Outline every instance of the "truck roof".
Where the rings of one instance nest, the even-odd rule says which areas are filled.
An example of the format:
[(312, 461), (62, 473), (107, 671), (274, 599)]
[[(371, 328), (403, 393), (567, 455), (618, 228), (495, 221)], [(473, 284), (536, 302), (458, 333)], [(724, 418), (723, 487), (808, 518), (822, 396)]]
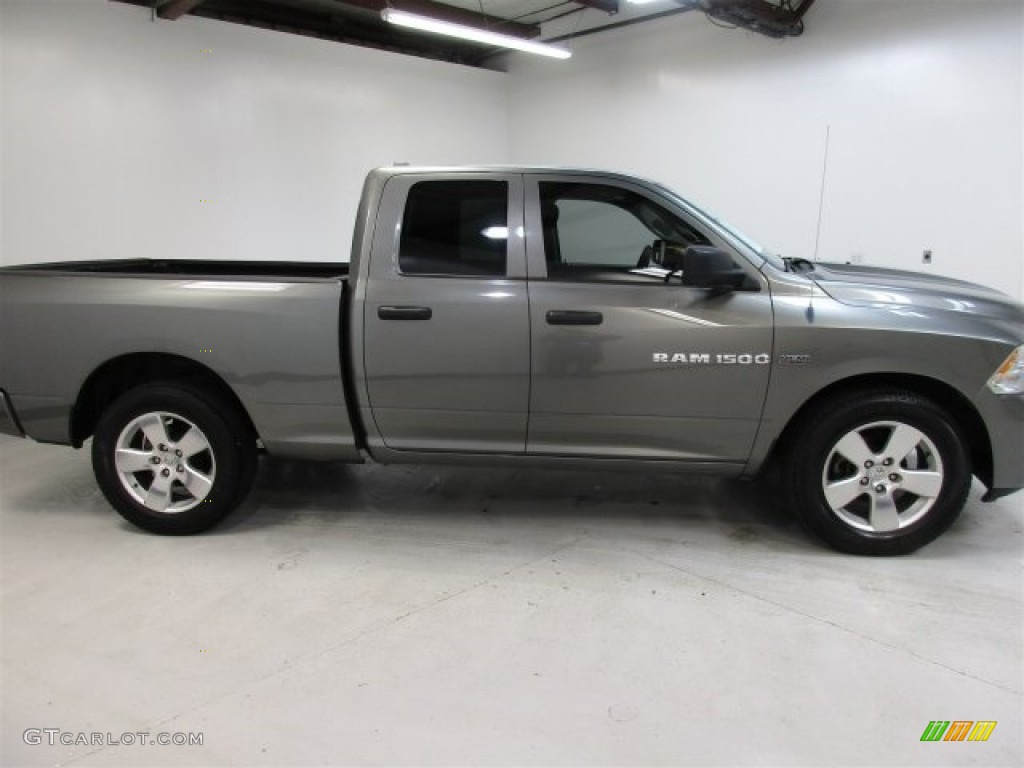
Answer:
[(371, 175), (385, 178), (405, 174), (512, 173), (535, 174), (582, 175), (605, 177), (625, 181), (639, 182), (644, 184), (662, 186), (656, 181), (642, 177), (604, 169), (579, 167), (507, 164), (503, 165), (493, 165), (432, 166), (400, 165), (382, 166), (372, 170)]

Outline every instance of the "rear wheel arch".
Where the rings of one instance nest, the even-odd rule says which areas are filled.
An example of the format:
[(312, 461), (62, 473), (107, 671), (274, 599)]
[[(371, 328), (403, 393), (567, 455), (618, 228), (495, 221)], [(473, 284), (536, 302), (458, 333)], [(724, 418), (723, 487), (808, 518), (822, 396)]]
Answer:
[(219, 400), (233, 407), (251, 431), (254, 440), (258, 438), (258, 433), (247, 410), (232, 388), (216, 373), (206, 366), (186, 357), (163, 353), (133, 353), (114, 358), (102, 364), (88, 376), (79, 391), (70, 418), (70, 434), (72, 446), (78, 448), (92, 435), (101, 416), (117, 399), (130, 390), (145, 384), (179, 381), (216, 396)]
[(884, 388), (903, 389), (930, 400), (949, 414), (966, 440), (972, 471), (986, 486), (990, 486), (993, 474), (993, 461), (990, 436), (981, 416), (967, 398), (958, 390), (945, 382), (930, 377), (908, 374), (866, 374), (843, 379), (833, 383), (808, 398), (789, 420), (772, 447), (763, 466), (773, 465), (783, 458), (792, 446), (792, 442), (827, 403), (843, 398), (855, 392)]

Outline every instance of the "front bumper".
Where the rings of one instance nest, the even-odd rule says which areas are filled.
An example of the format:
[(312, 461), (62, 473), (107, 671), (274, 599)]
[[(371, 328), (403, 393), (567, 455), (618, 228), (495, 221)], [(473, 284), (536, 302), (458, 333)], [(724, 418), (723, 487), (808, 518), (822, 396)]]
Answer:
[(983, 497), (983, 501), (994, 501), (1024, 488), (1024, 395), (993, 395), (986, 388), (976, 403), (984, 420), (989, 434), (992, 456), (992, 475), (988, 491)]
[(18, 420), (12, 404), (5, 391), (0, 388), (0, 434), (7, 434), (25, 438), (25, 434)]

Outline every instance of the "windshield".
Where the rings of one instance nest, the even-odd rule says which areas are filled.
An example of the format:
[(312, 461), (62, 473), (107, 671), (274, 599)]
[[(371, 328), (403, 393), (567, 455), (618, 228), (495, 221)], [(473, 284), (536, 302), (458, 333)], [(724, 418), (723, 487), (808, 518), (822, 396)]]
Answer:
[(660, 190), (675, 202), (706, 221), (711, 223), (725, 235), (753, 252), (779, 269), (785, 269), (784, 262), (779, 255), (763, 247), (754, 240), (727, 222), (706, 210), (699, 207), (670, 190), (659, 185)]

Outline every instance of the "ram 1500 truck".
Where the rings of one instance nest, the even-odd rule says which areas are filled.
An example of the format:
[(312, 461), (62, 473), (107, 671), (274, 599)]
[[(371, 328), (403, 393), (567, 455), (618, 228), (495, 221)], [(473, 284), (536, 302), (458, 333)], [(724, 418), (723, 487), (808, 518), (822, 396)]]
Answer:
[(144, 260), (53, 263), (0, 269), (0, 431), (79, 448), (92, 436), (92, 461), (100, 489), (122, 516), (147, 530), (167, 534), (191, 534), (212, 527), (242, 501), (252, 482), (259, 452), (281, 457), (354, 462), (472, 462), (753, 476), (769, 463), (779, 466), (786, 502), (810, 530), (841, 551), (869, 554), (903, 554), (926, 544), (949, 527), (964, 506), (974, 474), (993, 500), (1024, 486), (1024, 307), (996, 291), (959, 281), (905, 272), (780, 258), (659, 184), (612, 173), (544, 168), (401, 168), (375, 169), (365, 181), (349, 264)]

